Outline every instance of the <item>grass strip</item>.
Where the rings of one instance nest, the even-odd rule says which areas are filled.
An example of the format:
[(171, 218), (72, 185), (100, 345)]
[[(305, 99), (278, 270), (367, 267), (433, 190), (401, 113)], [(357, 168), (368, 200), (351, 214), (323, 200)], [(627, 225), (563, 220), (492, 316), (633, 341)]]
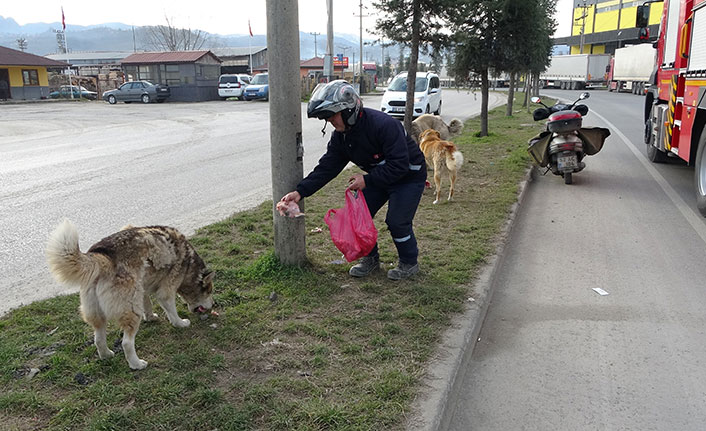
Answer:
[[(365, 279), (352, 279), (340, 253), (333, 245), (322, 219), (327, 209), (343, 206), (346, 172), (306, 201), (307, 251), (311, 264), (303, 268), (282, 266), (273, 255), (272, 201), (201, 229), (190, 239), (209, 266), (216, 271), (215, 288), (220, 317), (193, 318), (190, 329), (171, 328), (160, 309), (161, 321), (142, 324), (136, 340), (138, 354), (150, 364), (143, 372), (130, 371), (122, 353), (106, 361), (98, 360), (91, 329), (78, 317), (78, 295), (57, 297), (14, 310), (0, 320), (0, 421), (7, 430), (212, 430), (342, 430), (401, 429), (428, 359), (453, 315), (463, 311), (479, 269), (496, 248), (496, 239), (529, 165), (525, 142), (542, 127), (520, 108), (513, 117), (504, 117), (505, 106), (490, 111), (490, 137), (478, 138), (479, 119), (468, 120), (462, 135), (453, 139), (466, 158), (457, 182), (455, 200), (433, 205), (433, 190), (426, 190), (415, 219), (422, 272), (413, 279), (394, 283), (386, 279), (386, 270), (396, 263), (396, 252), (384, 223), (385, 207), (375, 219), (384, 270)], [(118, 343), (121, 333), (111, 324), (108, 335), (109, 344)]]

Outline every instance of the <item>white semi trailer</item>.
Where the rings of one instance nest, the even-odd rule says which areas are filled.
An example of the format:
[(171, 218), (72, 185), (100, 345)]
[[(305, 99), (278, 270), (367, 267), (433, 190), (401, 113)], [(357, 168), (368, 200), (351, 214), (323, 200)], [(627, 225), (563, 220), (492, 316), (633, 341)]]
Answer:
[(571, 55), (552, 56), (550, 65), (545, 72), (540, 73), (540, 79), (545, 87), (551, 87), (563, 89), (583, 89), (591, 87), (595, 87), (604, 86), (606, 81), (606, 73), (610, 63), (611, 55), (607, 54), (577, 54)]
[(609, 80), (609, 90), (618, 92), (625, 91), (629, 91), (635, 94), (644, 95), (646, 87), (655, 64), (655, 59), (656, 49), (649, 43), (645, 43), (617, 49), (614, 54), (608, 76)]

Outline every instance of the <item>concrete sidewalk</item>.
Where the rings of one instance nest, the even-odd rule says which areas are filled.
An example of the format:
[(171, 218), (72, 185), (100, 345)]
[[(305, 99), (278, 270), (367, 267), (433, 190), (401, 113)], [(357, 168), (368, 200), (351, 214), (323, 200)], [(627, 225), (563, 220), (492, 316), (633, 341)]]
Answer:
[(493, 292), (495, 276), (498, 268), (502, 267), (508, 241), (519, 210), (536, 169), (532, 166), (527, 172), (524, 179), (521, 183), (517, 201), (513, 206), (498, 238), (499, 244), (494, 255), (482, 270), (474, 284), (474, 296), (467, 299), (466, 311), (455, 317), (450, 327), (443, 336), (436, 353), (429, 363), (416, 398), (414, 402), (405, 428), (414, 431), (433, 431), (445, 428), (448, 424), (441, 423), (450, 416), (444, 414), (450, 394), (454, 393), (459, 371), (465, 367), (472, 356)]

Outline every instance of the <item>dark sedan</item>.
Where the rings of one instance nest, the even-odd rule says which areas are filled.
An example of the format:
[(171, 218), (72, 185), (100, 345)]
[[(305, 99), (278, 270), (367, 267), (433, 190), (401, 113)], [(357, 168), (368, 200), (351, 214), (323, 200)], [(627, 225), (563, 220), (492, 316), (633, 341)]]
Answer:
[(149, 103), (153, 101), (162, 102), (170, 96), (170, 87), (163, 85), (155, 85), (148, 81), (131, 81), (123, 84), (117, 89), (107, 91), (103, 93), (103, 99), (112, 104), (122, 101), (126, 103), (135, 102)]
[(63, 85), (57, 90), (49, 93), (49, 98), (56, 99), (58, 98), (75, 99), (83, 98), (91, 100), (95, 100), (97, 97), (97, 93), (93, 91), (90, 91), (85, 88), (74, 85), (71, 86), (67, 85)]

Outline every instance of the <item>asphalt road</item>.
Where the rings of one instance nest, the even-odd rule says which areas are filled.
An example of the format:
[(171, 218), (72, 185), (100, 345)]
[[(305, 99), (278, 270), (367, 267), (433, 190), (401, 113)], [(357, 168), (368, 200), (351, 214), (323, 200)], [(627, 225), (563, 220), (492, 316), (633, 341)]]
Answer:
[[(269, 106), (266, 101), (144, 104), (139, 103), (110, 105), (101, 101), (84, 103), (49, 103), (7, 104), (0, 107), (0, 314), (20, 305), (76, 290), (57, 284), (50, 278), (44, 256), (45, 241), (52, 229), (64, 218), (69, 218), (79, 229), (81, 250), (127, 224), (144, 225), (162, 224), (175, 226), (188, 235), (198, 228), (272, 199), (269, 134)], [(323, 153), (332, 127), (328, 127), (326, 137), (321, 134), (322, 121), (306, 119), (305, 107), (302, 103), (302, 122), (305, 153), (304, 171), (309, 173)], [(465, 119), (480, 112), (480, 95), (444, 89), (442, 116), (448, 122), (453, 117)], [(379, 96), (364, 96), (364, 105), (378, 109), (380, 101)], [(494, 96), (491, 103), (502, 103), (502, 97)]]
[[(694, 206), (692, 169), (679, 162), (657, 165), (647, 161), (642, 136), (642, 97), (595, 91), (587, 102), (592, 111), (583, 124), (610, 128), (612, 132), (600, 154), (586, 158), (587, 169), (574, 175), (574, 185), (564, 185), (560, 176), (538, 176), (529, 186), (497, 276), (487, 316), (467, 368), (460, 373), (460, 390), (450, 395), (444, 421), (451, 430), (702, 430), (706, 421), (706, 338), (704, 322), (706, 267), (706, 223)], [(568, 96), (579, 92), (545, 90), (545, 94)], [(602, 297), (592, 289), (601, 288), (609, 294)]]

